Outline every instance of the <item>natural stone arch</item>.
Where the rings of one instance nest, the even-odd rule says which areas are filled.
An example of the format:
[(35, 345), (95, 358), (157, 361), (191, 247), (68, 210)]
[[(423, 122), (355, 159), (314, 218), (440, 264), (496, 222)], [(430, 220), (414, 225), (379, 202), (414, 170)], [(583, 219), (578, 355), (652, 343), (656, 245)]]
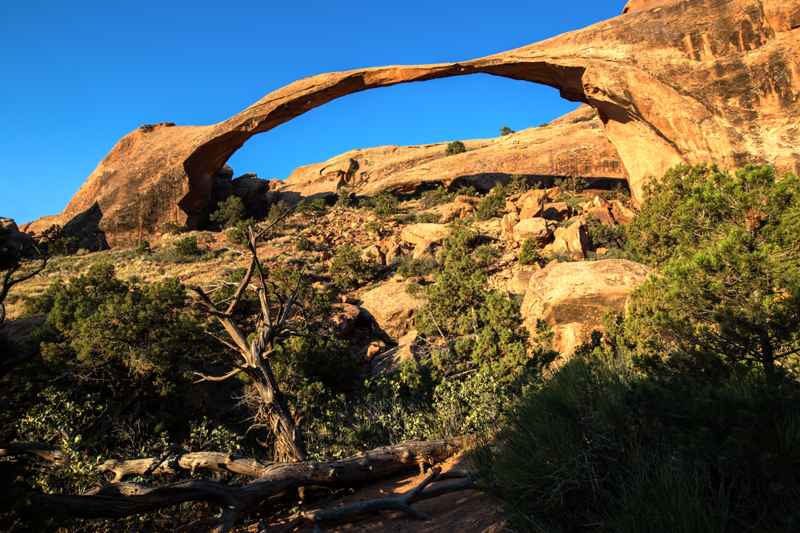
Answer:
[[(162, 126), (126, 135), (99, 165), (59, 219), (70, 217), (98, 201), (107, 219), (104, 229), (112, 240), (129, 240), (144, 223), (150, 232), (165, 219), (188, 223), (207, 207), (212, 176), (248, 139), (336, 98), (369, 89), (432, 79), (483, 73), (548, 85), (559, 90), (564, 99), (584, 102), (596, 109), (627, 171), (634, 197), (640, 199), (645, 180), (680, 162), (696, 163), (709, 161), (730, 167), (753, 161), (766, 161), (786, 170), (800, 170), (800, 51), (800, 0), (689, 0), (664, 3), (654, 0), (650, 10), (646, 0), (628, 14), (539, 43), (470, 61), (429, 65), (379, 67), (324, 74), (300, 80), (275, 91), (226, 121), (210, 126)], [(141, 196), (157, 189), (159, 202), (127, 202), (117, 189), (124, 187)], [(59, 217), (38, 222), (31, 229), (40, 229)]]

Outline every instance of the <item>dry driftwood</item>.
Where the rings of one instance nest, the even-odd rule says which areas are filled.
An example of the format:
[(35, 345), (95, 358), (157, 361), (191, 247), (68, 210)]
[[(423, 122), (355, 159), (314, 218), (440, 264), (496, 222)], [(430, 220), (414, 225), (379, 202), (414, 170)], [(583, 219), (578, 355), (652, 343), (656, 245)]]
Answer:
[[(238, 517), (269, 497), (306, 486), (351, 487), (386, 478), (426, 464), (434, 465), (442, 462), (461, 450), (466, 441), (462, 438), (434, 441), (413, 441), (393, 446), (381, 447), (343, 460), (324, 462), (277, 463), (270, 465), (262, 465), (263, 471), (260, 477), (242, 486), (231, 486), (212, 480), (188, 480), (152, 488), (132, 483), (113, 483), (82, 495), (33, 494), (28, 500), (33, 509), (59, 515), (83, 518), (119, 518), (154, 511), (185, 502), (207, 502), (221, 505), (223, 512), (219, 530), (228, 530)], [(117, 470), (106, 464), (108, 470), (122, 476), (149, 469), (157, 459), (148, 458), (131, 461), (123, 461), (116, 464)], [(182, 463), (189, 466), (188, 459)]]

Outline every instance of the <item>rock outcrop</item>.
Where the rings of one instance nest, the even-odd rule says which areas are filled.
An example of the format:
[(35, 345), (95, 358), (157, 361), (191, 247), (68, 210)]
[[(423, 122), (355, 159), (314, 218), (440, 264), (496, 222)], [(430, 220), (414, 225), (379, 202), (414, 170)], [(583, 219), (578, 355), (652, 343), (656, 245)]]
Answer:
[(550, 177), (579, 176), (589, 179), (625, 180), (627, 176), (614, 148), (603, 132), (602, 124), (594, 110), (586, 105), (547, 125), (492, 139), (465, 140), (466, 152), (450, 156), (446, 154), (447, 143), (442, 143), (414, 146), (386, 146), (349, 151), (324, 162), (297, 168), (278, 190), (308, 196), (325, 193), (334, 193), (344, 185), (357, 194), (370, 195), (385, 191), (400, 193), (411, 192), (426, 184), (440, 184), (447, 187), (463, 184), (470, 184), (481, 190), (488, 190), (499, 181), (505, 181), (511, 176)]
[(18, 261), (33, 249), (34, 243), (32, 238), (28, 234), (21, 232), (13, 219), (0, 217), (0, 270), (8, 269), (16, 265)]
[(628, 260), (611, 259), (599, 261), (554, 263), (531, 274), (521, 309), (521, 313), (526, 326), (532, 335), (536, 335), (538, 321), (544, 321), (553, 330), (553, 349), (565, 356), (572, 354), (578, 346), (589, 340), (593, 331), (603, 331), (603, 316), (610, 312), (623, 312), (630, 293), (645, 281), (650, 272), (648, 267)]
[[(103, 217), (99, 226), (111, 243), (134, 239), (143, 232), (154, 232), (165, 221), (192, 226), (202, 219), (208, 208), (214, 175), (251, 136), (271, 129), (333, 99), (364, 90), (409, 82), (481, 73), (544, 84), (558, 89), (563, 98), (585, 103), (596, 109), (606, 135), (617, 151), (627, 173), (634, 197), (640, 200), (645, 179), (681, 162), (696, 163), (710, 161), (728, 167), (763, 161), (775, 164), (781, 170), (800, 170), (800, 0), (689, 0), (659, 3), (632, 0), (628, 14), (528, 46), (474, 60), (430, 65), (377, 67), (312, 76), (272, 92), (248, 108), (225, 121), (211, 126), (174, 126), (167, 124), (145, 127), (126, 135), (98, 166), (61, 215), (32, 224), (28, 229), (40, 231), (50, 222), (64, 223), (97, 204)], [(349, 161), (343, 175), (358, 176), (361, 166), (351, 169)], [(498, 142), (514, 142), (514, 136)]]
[(408, 282), (396, 279), (392, 279), (368, 291), (361, 296), (361, 307), (368, 312), (382, 332), (395, 340), (399, 339), (413, 329), (413, 321), (414, 313), (425, 303), (425, 299), (417, 298), (407, 292)]

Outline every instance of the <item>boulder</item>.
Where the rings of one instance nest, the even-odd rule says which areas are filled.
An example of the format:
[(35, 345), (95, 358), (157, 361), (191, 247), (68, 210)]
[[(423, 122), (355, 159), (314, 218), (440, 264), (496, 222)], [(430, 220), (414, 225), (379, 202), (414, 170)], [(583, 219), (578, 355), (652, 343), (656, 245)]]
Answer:
[(526, 192), (517, 200), (516, 204), (519, 209), (519, 218), (522, 220), (537, 217), (541, 214), (546, 200), (547, 200), (547, 191), (539, 189), (535, 189)]
[(409, 283), (405, 281), (394, 278), (364, 293), (361, 297), (361, 307), (368, 312), (378, 327), (391, 338), (398, 339), (410, 331), (413, 327), (413, 321), (414, 313), (425, 304), (425, 300), (410, 295), (407, 290)]
[(531, 275), (522, 305), (521, 312), (526, 328), (535, 336), (538, 321), (545, 321), (554, 332), (553, 349), (564, 355), (571, 355), (579, 345), (590, 340), (592, 331), (602, 331), (603, 317), (610, 312), (623, 312), (631, 292), (646, 280), (651, 271), (648, 267), (628, 260), (609, 259), (588, 262), (552, 263)]
[(545, 257), (562, 257), (573, 260), (577, 260), (584, 259), (590, 247), (590, 243), (586, 227), (582, 220), (576, 220), (566, 227), (560, 227), (555, 230), (553, 242), (545, 247), (542, 252)]
[(539, 244), (545, 244), (552, 234), (548, 221), (543, 218), (528, 218), (520, 221), (513, 228), (513, 237), (516, 242), (523, 242), (530, 239)]
[(533, 274), (537, 270), (533, 269), (523, 269), (514, 273), (508, 282), (507, 287), (508, 292), (518, 295), (523, 295), (526, 293), (529, 282)]
[(446, 224), (458, 220), (462, 220), (468, 217), (474, 213), (476, 209), (476, 203), (473, 198), (464, 196), (459, 196), (452, 202), (441, 206), (439, 210), (441, 223)]
[(611, 213), (617, 223), (625, 225), (631, 223), (637, 214), (631, 209), (627, 207), (619, 200), (613, 200), (611, 203)]
[(432, 243), (440, 243), (450, 234), (450, 229), (446, 224), (426, 223), (418, 223), (405, 226), (400, 233), (401, 240), (412, 245), (428, 245)]
[(337, 303), (331, 305), (331, 314), (330, 319), (334, 332), (338, 337), (345, 338), (349, 336), (353, 331), (361, 313), (361, 309), (357, 306), (349, 303)]
[(415, 359), (418, 339), (418, 331), (412, 330), (398, 340), (398, 345), (375, 355), (370, 360), (370, 371), (373, 376), (383, 374), (391, 373), (397, 370), (402, 363)]

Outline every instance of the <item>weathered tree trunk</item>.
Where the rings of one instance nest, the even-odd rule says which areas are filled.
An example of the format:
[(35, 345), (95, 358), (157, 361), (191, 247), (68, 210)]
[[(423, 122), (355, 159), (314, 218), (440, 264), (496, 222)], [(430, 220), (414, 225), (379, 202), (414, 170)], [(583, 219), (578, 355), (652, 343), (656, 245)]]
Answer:
[[(174, 483), (152, 488), (137, 484), (120, 482), (110, 484), (83, 495), (32, 494), (28, 500), (29, 509), (33, 512), (81, 518), (119, 518), (158, 510), (186, 502), (206, 502), (218, 504), (226, 511), (223, 520), (229, 524), (238, 516), (249, 511), (267, 498), (306, 486), (350, 487), (382, 479), (417, 468), (424, 464), (438, 464), (459, 452), (467, 441), (463, 438), (434, 441), (413, 441), (398, 445), (378, 448), (349, 458), (336, 461), (263, 464), (251, 459), (233, 459), (225, 455), (207, 452), (184, 455), (166, 465), (152, 466), (160, 460), (152, 458), (107, 462), (101, 467), (102, 471), (114, 473), (115, 480), (122, 480), (126, 475), (163, 474), (174, 472), (175, 467), (190, 470), (197, 468), (221, 469), (215, 460), (225, 460), (229, 471), (240, 468), (247, 475), (258, 475), (257, 479), (241, 486), (231, 486), (208, 480), (193, 480)], [(29, 446), (7, 447), (10, 456), (16, 453), (28, 453)]]

